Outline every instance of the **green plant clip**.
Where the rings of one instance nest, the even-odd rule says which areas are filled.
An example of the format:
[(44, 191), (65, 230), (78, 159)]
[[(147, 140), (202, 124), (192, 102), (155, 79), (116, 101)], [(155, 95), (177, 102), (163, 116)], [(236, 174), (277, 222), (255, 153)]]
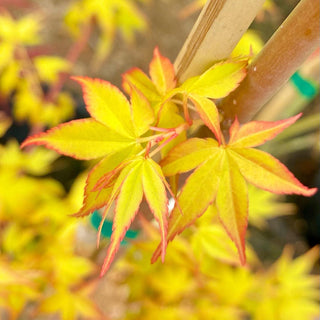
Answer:
[(290, 80), (294, 86), (298, 91), (298, 92), (309, 100), (310, 100), (317, 94), (318, 90), (316, 86), (310, 81), (306, 79), (299, 74), (299, 72), (295, 72), (290, 79)]
[[(112, 228), (113, 224), (112, 221), (106, 220), (105, 220), (102, 227), (101, 231), (101, 235), (106, 238), (110, 238), (112, 233)], [(98, 211), (94, 211), (90, 219), (92, 225), (97, 231), (98, 229), (102, 219)], [(130, 229), (126, 232), (125, 237), (125, 239), (121, 241), (121, 245), (127, 245), (128, 243), (128, 239), (134, 239), (138, 237), (139, 231), (135, 230), (130, 230)]]

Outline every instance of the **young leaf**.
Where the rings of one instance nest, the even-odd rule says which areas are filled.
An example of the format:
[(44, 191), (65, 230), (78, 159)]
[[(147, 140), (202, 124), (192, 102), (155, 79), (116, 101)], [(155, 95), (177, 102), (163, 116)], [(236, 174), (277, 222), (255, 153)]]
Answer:
[[(107, 184), (110, 184), (110, 179), (112, 180), (111, 187), (112, 185), (112, 190), (104, 206), (104, 210), (98, 231), (97, 242), (98, 247), (100, 243), (100, 238), (102, 230), (103, 224), (107, 216), (112, 205), (117, 198), (121, 190), (123, 184), (127, 177), (137, 164), (137, 159), (132, 159), (127, 161), (123, 161), (119, 166), (115, 168), (114, 172), (108, 173), (104, 176), (100, 178), (95, 186), (94, 185), (93, 191), (99, 191), (105, 188), (104, 181), (105, 179), (109, 180)], [(117, 251), (118, 245), (116, 242), (117, 246), (113, 254)], [(110, 262), (112, 262), (113, 257), (112, 255)], [(125, 231), (123, 235), (124, 236), (126, 231)], [(124, 238), (122, 237), (120, 241)], [(102, 180), (102, 185), (101, 183)]]
[(220, 125), (219, 114), (216, 106), (213, 101), (199, 95), (194, 94), (190, 94), (189, 97), (190, 99), (194, 104), (201, 118), (208, 128), (213, 132), (219, 143), (221, 143), (222, 138), (221, 137), (222, 134), (220, 129)]
[(100, 30), (96, 34), (96, 44), (94, 50), (93, 49), (94, 55), (93, 59), (95, 68), (99, 67), (103, 61), (110, 52), (116, 35), (120, 32), (125, 40), (132, 43), (136, 31), (142, 31), (146, 29), (147, 24), (144, 17), (135, 4), (134, 1), (115, 1), (113, 0), (101, 2), (100, 0), (96, 1), (79, 0), (74, 2), (68, 10), (65, 19), (67, 26), (74, 36), (78, 37), (82, 35), (84, 27), (90, 25), (94, 19), (94, 25)]
[(49, 296), (42, 299), (39, 310), (44, 313), (59, 313), (62, 320), (75, 319), (81, 316), (88, 318), (103, 319), (100, 313), (96, 307), (89, 298), (80, 292), (75, 292), (72, 290), (68, 290), (63, 287), (56, 292)]
[(209, 98), (214, 99), (222, 98), (226, 96), (231, 92), (236, 89), (245, 76), (246, 74), (247, 59), (240, 61), (225, 61), (214, 65), (201, 75), (200, 76), (196, 76), (187, 80), (181, 85), (180, 89), (190, 94), (194, 94), (205, 97)]
[(164, 57), (160, 54), (159, 49), (156, 47), (154, 50), (153, 58), (150, 64), (149, 70), (152, 81), (157, 88), (159, 93), (163, 95), (167, 92), (172, 89), (176, 86), (175, 72), (172, 64), (168, 58)]
[(250, 184), (248, 187), (248, 192), (250, 201), (249, 204), (249, 224), (256, 227), (260, 229), (265, 229), (268, 225), (267, 221), (274, 218), (286, 215), (291, 215), (296, 213), (297, 209), (294, 203), (284, 202), (284, 197), (272, 193), (258, 188)]
[(149, 127), (154, 121), (155, 117), (154, 112), (150, 105), (148, 101), (141, 92), (134, 87), (131, 87), (131, 94), (132, 120), (133, 126), (134, 128), (135, 136), (139, 137), (147, 131), (148, 131)]
[[(214, 134), (220, 144), (222, 141), (222, 136), (220, 128), (220, 123), (219, 114), (216, 105), (209, 99), (217, 99), (225, 97), (232, 91), (236, 89), (246, 74), (247, 59), (235, 61), (225, 61), (214, 65), (203, 74), (186, 80), (182, 85), (167, 92), (162, 101), (166, 101), (178, 94), (182, 94), (183, 98), (183, 101), (187, 102), (188, 98), (194, 104), (201, 118)], [(187, 111), (184, 109), (186, 121), (189, 121)], [(186, 102), (183, 107), (187, 109)]]
[(89, 118), (88, 119), (74, 120), (60, 125), (45, 132), (27, 138), (21, 145), (22, 148), (32, 144), (43, 145), (60, 153), (74, 158), (87, 160), (101, 157), (113, 152), (119, 151), (135, 143), (133, 139), (131, 140), (127, 137), (119, 135), (117, 132), (112, 130), (93, 119)]
[(59, 74), (63, 72), (68, 72), (70, 69), (70, 65), (68, 61), (60, 57), (56, 56), (51, 56), (42, 55), (38, 56), (33, 59), (34, 65), (37, 70), (40, 79), (45, 82), (51, 84), (58, 80)]
[(122, 86), (125, 91), (129, 94), (130, 94), (132, 86), (138, 89), (148, 100), (151, 104), (153, 106), (157, 104), (161, 99), (161, 98), (154, 84), (145, 73), (141, 70), (137, 68), (134, 68), (122, 75), (123, 82), (122, 80)]
[(161, 55), (158, 48), (155, 48), (152, 61), (149, 66), (149, 72), (151, 79), (142, 71), (138, 68), (134, 68), (127, 72), (123, 76), (123, 83), (122, 83), (124, 90), (129, 94), (132, 86), (136, 88), (147, 98), (150, 103), (152, 107), (156, 107), (160, 103), (165, 101), (164, 97), (168, 91), (172, 90), (176, 86), (176, 82), (174, 68), (172, 64), (169, 59)]
[(210, 256), (210, 257), (231, 265), (239, 265), (239, 259), (237, 249), (234, 243), (226, 233), (224, 228), (219, 224), (210, 224), (208, 225), (200, 225), (195, 232), (192, 237), (191, 243), (193, 251), (196, 257), (198, 257), (198, 261), (202, 260), (204, 254)]

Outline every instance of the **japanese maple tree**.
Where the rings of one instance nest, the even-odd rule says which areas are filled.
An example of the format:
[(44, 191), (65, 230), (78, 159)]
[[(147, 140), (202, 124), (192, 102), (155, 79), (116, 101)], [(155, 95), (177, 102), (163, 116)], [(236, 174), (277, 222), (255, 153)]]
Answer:
[[(298, 194), (310, 196), (317, 192), (315, 188), (310, 189), (301, 184), (285, 166), (269, 154), (254, 148), (271, 139), (297, 120), (301, 115), (275, 122), (252, 121), (241, 126), (236, 118), (230, 129), (228, 139), (224, 136), (220, 127), (221, 116), (214, 101), (226, 96), (237, 87), (246, 74), (248, 58), (235, 58), (216, 63), (201, 75), (188, 79), (182, 84), (177, 83), (173, 65), (156, 48), (149, 69), (150, 77), (136, 67), (123, 75), (123, 88), (130, 98), (130, 102), (120, 90), (105, 80), (74, 77), (83, 87), (85, 103), (91, 118), (71, 121), (60, 125), (43, 133), (30, 137), (21, 145), (24, 147), (32, 144), (43, 145), (65, 155), (85, 160), (102, 158), (89, 173), (84, 194), (83, 206), (74, 216), (85, 216), (100, 208), (104, 208), (98, 239), (100, 235), (102, 226), (113, 203), (115, 204), (112, 236), (101, 274), (107, 271), (123, 237), (139, 210), (141, 202), (145, 199), (159, 226), (161, 237), (161, 243), (155, 252), (152, 261), (161, 255), (164, 262), (167, 243), (201, 216), (212, 203), (216, 205), (221, 222), (229, 236), (236, 243), (241, 263), (245, 264), (245, 237), (248, 215), (248, 201), (247, 182), (262, 189), (281, 194)], [(195, 137), (187, 138), (199, 123), (199, 118), (212, 132), (212, 136), (202, 139)], [(182, 188), (177, 190), (176, 185), (177, 177), (182, 173), (192, 171)], [(175, 199), (175, 206), (169, 217), (168, 206), (168, 195)], [(167, 183), (165, 176), (171, 177)]]

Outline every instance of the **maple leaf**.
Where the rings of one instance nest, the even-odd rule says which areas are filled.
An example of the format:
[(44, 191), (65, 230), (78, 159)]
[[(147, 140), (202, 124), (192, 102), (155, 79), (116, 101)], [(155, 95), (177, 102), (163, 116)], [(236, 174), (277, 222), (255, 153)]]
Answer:
[[(300, 183), (286, 167), (276, 159), (267, 153), (253, 148), (271, 139), (297, 120), (301, 114), (288, 119), (274, 122), (253, 121), (241, 126), (236, 118), (230, 129), (230, 139), (228, 144), (219, 144), (216, 140), (209, 138), (205, 139), (193, 138), (175, 147), (161, 163), (164, 174), (170, 176), (193, 170), (177, 197), (179, 205), (175, 206), (169, 218), (168, 241), (170, 241), (203, 214), (211, 203), (216, 203), (220, 220), (229, 236), (236, 243), (241, 263), (245, 264), (245, 235), (248, 217), (248, 200), (247, 181), (259, 188), (278, 194), (298, 194), (306, 196), (310, 196), (317, 192), (316, 188), (310, 189)], [(160, 246), (153, 255), (152, 261), (156, 260), (160, 253)], [(180, 207), (183, 213), (180, 213)]]
[(210, 129), (213, 132), (219, 143), (221, 143), (223, 139), (221, 135), (219, 113), (215, 104), (211, 99), (219, 99), (224, 97), (237, 88), (240, 83), (246, 75), (246, 67), (248, 63), (248, 59), (229, 60), (220, 62), (215, 64), (205, 72), (203, 74), (187, 79), (181, 86), (169, 91), (164, 98), (164, 101), (169, 100), (174, 96), (178, 94), (182, 94), (183, 98), (182, 97), (185, 118), (191, 125), (192, 121), (189, 114), (187, 103), (189, 99), (194, 105), (202, 120)]
[(74, 104), (70, 95), (65, 92), (62, 92), (58, 95), (55, 103), (48, 101), (43, 101), (43, 98), (33, 92), (30, 85), (26, 82), (21, 82), (17, 74), (16, 81), (11, 88), (7, 89), (11, 91), (16, 90), (14, 101), (13, 111), (15, 119), (22, 121), (27, 121), (34, 125), (39, 124), (51, 127), (56, 125), (72, 117), (74, 113)]
[(144, 196), (152, 213), (159, 224), (162, 242), (162, 260), (164, 260), (166, 243), (167, 225), (167, 216), (168, 212), (167, 201), (168, 203), (165, 187), (165, 179), (158, 164), (149, 158), (137, 157), (132, 160), (123, 168), (116, 181), (113, 188), (102, 219), (99, 230), (100, 235), (102, 224), (113, 201), (116, 199), (114, 222), (110, 245), (101, 272), (101, 276), (107, 271), (120, 244), (126, 232), (137, 213)]
[(319, 318), (319, 276), (315, 275), (309, 274), (315, 263), (319, 258), (319, 247), (317, 246), (297, 258), (293, 259), (293, 248), (289, 247), (285, 247), (281, 257), (275, 262), (264, 276), (255, 287), (259, 289), (259, 296), (253, 307), (253, 315), (254, 319), (260, 319), (264, 320), (271, 319), (291, 319), (295, 320), (306, 319), (315, 319)]
[(98, 33), (99, 33), (94, 52), (96, 53), (93, 60), (95, 63), (95, 68), (99, 66), (109, 54), (113, 44), (117, 31), (120, 31), (125, 41), (130, 42), (134, 41), (134, 36), (137, 31), (142, 31), (146, 30), (147, 24), (145, 18), (136, 5), (132, 0), (121, 1), (115, 0), (102, 1), (100, 0), (80, 0), (74, 2), (70, 7), (66, 15), (65, 20), (67, 26), (73, 35), (77, 38), (81, 36), (83, 26), (91, 24), (93, 20), (98, 29)]
[(235, 246), (226, 233), (221, 225), (217, 224), (212, 224), (210, 225), (200, 226), (192, 237), (191, 242), (192, 248), (195, 255), (199, 261), (200, 261), (208, 256), (216, 259), (228, 264), (235, 265), (239, 264), (238, 254)]
[(51, 84), (58, 80), (59, 74), (60, 73), (64, 72), (68, 72), (69, 69), (70, 71), (70, 63), (66, 60), (62, 58), (57, 56), (52, 56), (42, 55), (34, 58), (34, 64), (37, 71), (41, 80)]
[[(152, 59), (149, 66), (149, 77), (141, 70), (137, 68), (134, 68), (122, 75), (123, 79), (122, 86), (127, 93), (130, 93), (132, 87), (141, 92), (147, 99), (155, 112), (157, 120), (156, 123), (158, 127), (165, 128), (173, 128), (177, 127), (185, 122), (184, 118), (180, 115), (178, 106), (171, 101), (166, 101), (166, 95), (176, 87), (176, 77), (174, 67), (170, 60), (162, 55), (157, 46), (154, 50)], [(186, 140), (186, 135), (184, 131), (161, 150), (162, 157), (174, 146), (185, 140)]]
[(5, 168), (7, 172), (11, 171), (17, 173), (23, 171), (33, 175), (42, 175), (50, 173), (50, 167), (53, 161), (57, 159), (57, 154), (53, 151), (49, 150), (45, 150), (35, 149), (27, 153), (22, 152), (18, 142), (14, 140), (9, 140), (6, 146), (0, 145), (0, 167)]
[(55, 313), (59, 313), (62, 320), (75, 319), (79, 316), (83, 316), (87, 318), (96, 319), (103, 319), (101, 313), (88, 297), (79, 290), (76, 292), (63, 288), (59, 288), (59, 290), (48, 297), (44, 298), (39, 307), (39, 311), (46, 314)]
[(170, 90), (176, 87), (176, 79), (175, 74), (174, 67), (168, 58), (161, 55), (159, 49), (156, 47), (154, 51), (154, 55), (149, 67), (149, 71), (151, 79), (160, 94), (160, 95), (164, 95)]
[(98, 209), (103, 207), (108, 200), (111, 194), (114, 182), (114, 180), (110, 181), (109, 185), (105, 185), (102, 189), (94, 190), (94, 188), (99, 180), (100, 181), (103, 177), (107, 176), (115, 178), (119, 172), (117, 170), (119, 165), (129, 157), (137, 153), (141, 150), (141, 147), (137, 146), (135, 148), (129, 147), (122, 150), (118, 152), (112, 153), (104, 158), (97, 164), (92, 168), (87, 177), (86, 182), (84, 194), (85, 197), (81, 209), (73, 216), (79, 217), (83, 217)]
[(184, 119), (179, 115), (178, 108), (172, 103), (168, 103), (166, 95), (176, 87), (176, 77), (174, 67), (170, 60), (162, 55), (157, 46), (154, 50), (152, 59), (149, 66), (149, 70), (150, 78), (141, 70), (137, 68), (134, 68), (122, 75), (123, 79), (122, 86), (127, 93), (130, 93), (132, 87), (134, 87), (145, 96), (155, 111), (157, 118), (157, 124), (161, 123), (161, 127), (168, 128), (176, 126), (184, 122)]
[(154, 50), (153, 55), (152, 61), (150, 62), (149, 69), (150, 78), (141, 70), (138, 68), (134, 68), (122, 75), (123, 80), (122, 85), (125, 91), (128, 93), (130, 92), (132, 86), (136, 87), (149, 101), (154, 108), (163, 101), (163, 97), (169, 92), (176, 87), (176, 78), (173, 64), (171, 63), (169, 59), (161, 55), (161, 54), (157, 46)]
[[(159, 224), (162, 242), (162, 259), (164, 259), (165, 253), (167, 226), (167, 215), (168, 211), (166, 190), (167, 184), (159, 165), (151, 159), (148, 153), (158, 135), (149, 137), (142, 137), (149, 129), (155, 118), (154, 112), (145, 97), (132, 85), (130, 94), (131, 104), (117, 88), (105, 81), (86, 78), (74, 78), (82, 85), (84, 93), (84, 99), (91, 118), (71, 121), (60, 125), (46, 132), (30, 137), (23, 143), (22, 147), (34, 144), (41, 144), (60, 153), (79, 159), (88, 159), (103, 158), (90, 172), (86, 181), (84, 202), (82, 207), (74, 216), (85, 216), (97, 209), (105, 206), (103, 217), (99, 229), (98, 244), (102, 226), (112, 203), (116, 201), (113, 229), (111, 241), (101, 273), (103, 275), (109, 267), (121, 241), (135, 216), (144, 197), (149, 205), (151, 211)], [(162, 142), (164, 136), (175, 137), (177, 131), (166, 130), (160, 134)], [(147, 143), (147, 147), (143, 149), (141, 143)], [(143, 152), (145, 152), (145, 156), (140, 156)]]
[(81, 78), (73, 78), (78, 81), (83, 87), (85, 101), (91, 118), (71, 121), (60, 125), (46, 132), (28, 138), (22, 145), (22, 147), (32, 144), (44, 145), (62, 154), (70, 156), (79, 159), (93, 159), (105, 156), (129, 147), (133, 147), (138, 144), (137, 137), (147, 131), (154, 118), (153, 112), (149, 105), (144, 100), (139, 104), (136, 100), (135, 95), (140, 93), (137, 93), (132, 88), (132, 99), (134, 103), (130, 104), (124, 95), (115, 87), (106, 81), (97, 79)]
[(249, 206), (249, 223), (254, 226), (262, 229), (266, 227), (268, 220), (279, 216), (288, 215), (296, 213), (296, 206), (292, 203), (282, 202), (282, 197), (272, 193), (256, 188), (252, 185), (249, 185), (249, 197), (250, 201)]
[[(184, 119), (191, 125), (192, 123), (188, 109), (188, 99), (192, 102), (204, 123), (211, 129), (220, 144), (223, 138), (221, 137), (219, 113), (215, 104), (212, 100), (222, 98), (228, 95), (231, 91), (235, 90), (246, 74), (247, 58), (229, 60), (220, 62), (215, 64), (201, 75), (188, 79), (181, 86), (176, 87), (177, 83), (173, 66), (169, 60), (161, 55), (156, 47), (149, 68), (150, 79), (144, 72), (137, 68), (131, 70), (123, 75), (123, 86), (126, 92), (130, 92), (130, 86), (135, 86), (147, 98), (157, 114), (157, 124), (161, 124), (161, 127), (168, 128), (171, 126), (176, 126), (184, 122), (183, 118), (178, 114), (178, 107), (171, 101), (174, 96), (182, 96), (182, 103), (184, 111)], [(180, 141), (176, 138), (173, 145), (171, 143), (171, 148), (187, 138), (183, 135)]]

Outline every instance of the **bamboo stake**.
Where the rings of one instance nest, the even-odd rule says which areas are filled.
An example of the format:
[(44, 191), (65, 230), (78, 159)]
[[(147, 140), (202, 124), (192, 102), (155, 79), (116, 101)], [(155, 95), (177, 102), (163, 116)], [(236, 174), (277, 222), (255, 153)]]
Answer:
[(319, 1), (311, 0), (301, 0), (301, 1), (275, 33), (249, 67), (247, 76), (237, 89), (221, 102), (219, 106), (224, 116), (223, 126), (226, 131), (236, 115), (241, 123), (249, 121), (259, 110), (281, 87), (317, 47), (319, 45), (320, 33), (319, 8), (320, 6)]
[[(254, 116), (255, 120), (272, 121), (278, 119), (280, 114), (284, 117), (289, 117), (294, 115), (302, 111), (305, 106), (315, 97), (313, 96), (306, 96), (305, 94), (299, 93), (298, 89), (293, 85), (292, 81), (288, 81), (282, 88), (282, 89), (273, 96), (271, 100), (267, 102), (259, 112)], [(319, 88), (320, 70), (320, 55), (307, 59), (299, 69), (298, 71), (301, 76), (309, 81), (317, 85), (314, 86)], [(290, 106), (290, 109), (287, 108)]]
[(188, 78), (202, 73), (216, 61), (229, 57), (232, 51), (255, 17), (257, 13), (261, 8), (264, 0), (208, 0), (199, 17), (189, 35), (175, 62), (175, 67), (178, 81), (182, 82)]

